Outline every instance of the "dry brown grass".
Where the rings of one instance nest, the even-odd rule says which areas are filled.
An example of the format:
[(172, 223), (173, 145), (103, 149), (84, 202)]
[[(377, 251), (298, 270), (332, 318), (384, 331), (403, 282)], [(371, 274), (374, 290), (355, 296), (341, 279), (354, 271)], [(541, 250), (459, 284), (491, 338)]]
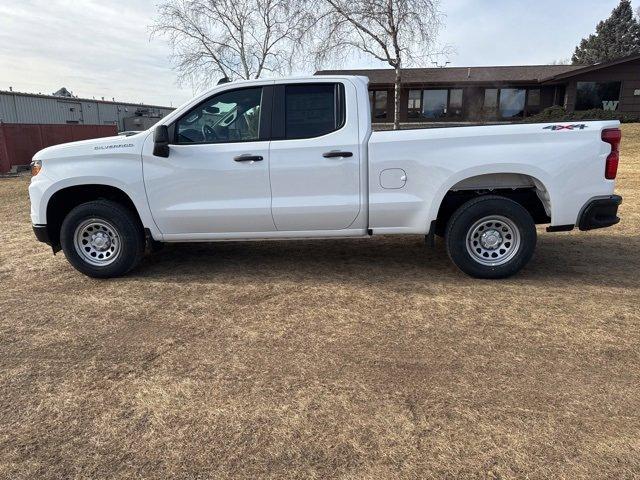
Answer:
[(480, 281), (467, 278), (450, 265), (440, 242), (432, 252), (417, 238), (169, 246), (127, 278), (100, 282), (83, 277), (33, 238), (28, 215), (27, 179), (0, 179), (0, 476), (4, 478), (280, 478), (639, 478), (640, 465), (640, 125), (626, 126), (618, 191), (625, 197), (621, 225), (593, 233), (542, 234), (534, 260), (520, 276), (506, 281)]

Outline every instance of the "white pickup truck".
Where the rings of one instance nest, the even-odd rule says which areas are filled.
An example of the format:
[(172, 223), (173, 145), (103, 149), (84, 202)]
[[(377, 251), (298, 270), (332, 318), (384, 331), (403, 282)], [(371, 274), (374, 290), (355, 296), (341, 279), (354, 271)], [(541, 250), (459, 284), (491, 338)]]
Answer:
[(199, 242), (268, 239), (335, 238), (414, 234), (444, 236), (449, 257), (463, 272), (478, 278), (502, 278), (518, 272), (531, 258), (536, 242), (536, 224), (549, 224), (547, 231), (587, 230), (616, 224), (621, 197), (613, 194), (621, 136), (618, 122), (600, 121), (570, 124), (523, 124), (372, 132), (367, 78), (347, 76), (316, 77), (237, 82), (220, 85), (177, 109), (151, 129), (132, 136), (95, 139), (49, 147), (35, 154), (30, 187), (31, 217), (36, 237), (64, 253), (74, 267), (92, 278), (125, 275), (140, 262), (146, 246), (164, 242)]

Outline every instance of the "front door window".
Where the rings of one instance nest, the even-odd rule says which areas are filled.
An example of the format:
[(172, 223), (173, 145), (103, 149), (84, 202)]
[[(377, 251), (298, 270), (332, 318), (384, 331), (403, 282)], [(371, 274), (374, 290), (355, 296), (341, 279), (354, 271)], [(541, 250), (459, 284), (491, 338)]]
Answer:
[(211, 98), (193, 109), (178, 121), (176, 128), (178, 144), (222, 143), (255, 141), (259, 140), (260, 122), (260, 108), (262, 100), (262, 87), (235, 90), (222, 93)]

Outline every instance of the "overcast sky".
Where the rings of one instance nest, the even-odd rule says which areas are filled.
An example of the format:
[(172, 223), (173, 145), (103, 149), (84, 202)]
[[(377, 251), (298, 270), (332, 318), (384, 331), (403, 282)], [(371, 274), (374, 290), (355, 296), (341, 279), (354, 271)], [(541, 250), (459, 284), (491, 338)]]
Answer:
[[(177, 106), (193, 96), (191, 89), (177, 86), (171, 66), (168, 47), (161, 39), (150, 40), (148, 27), (153, 21), (158, 0), (0, 0), (0, 90), (7, 90), (11, 85), (14, 90), (49, 94), (63, 86), (82, 97), (94, 97)], [(608, 16), (619, 0), (441, 0), (446, 26), (441, 35), (441, 43), (451, 45), (457, 52), (449, 57), (453, 66), (540, 64), (569, 58), (580, 39), (593, 32), (598, 21)], [(379, 66), (363, 58), (348, 66), (364, 68)]]

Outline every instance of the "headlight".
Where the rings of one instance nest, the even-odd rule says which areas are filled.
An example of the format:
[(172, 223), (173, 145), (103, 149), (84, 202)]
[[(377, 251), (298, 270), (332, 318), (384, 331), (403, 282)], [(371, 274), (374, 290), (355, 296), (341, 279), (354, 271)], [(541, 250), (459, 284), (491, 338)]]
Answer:
[(31, 169), (31, 173), (32, 177), (33, 177), (39, 174), (42, 168), (42, 162), (38, 160), (39, 161), (32, 161), (30, 165)]

